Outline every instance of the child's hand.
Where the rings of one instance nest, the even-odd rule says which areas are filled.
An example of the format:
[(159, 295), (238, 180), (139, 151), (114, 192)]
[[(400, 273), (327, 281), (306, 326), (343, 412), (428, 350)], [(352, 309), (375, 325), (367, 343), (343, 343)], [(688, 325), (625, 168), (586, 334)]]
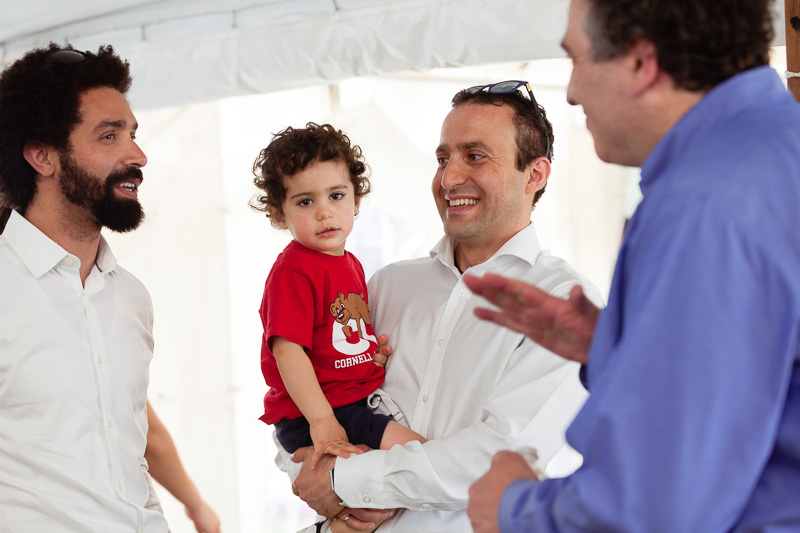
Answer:
[(385, 334), (381, 334), (377, 339), (378, 344), (373, 357), (373, 362), (379, 366), (384, 367), (388, 360), (388, 356), (392, 354), (392, 347), (387, 344), (388, 340), (388, 336)]
[(322, 455), (326, 453), (345, 458), (348, 458), (351, 452), (358, 454), (363, 453), (359, 447), (349, 443), (345, 429), (338, 422), (335, 417), (331, 418), (322, 422), (314, 424), (310, 424), (310, 434), (314, 447), (314, 453), (311, 460), (311, 469), (315, 470), (318, 462)]

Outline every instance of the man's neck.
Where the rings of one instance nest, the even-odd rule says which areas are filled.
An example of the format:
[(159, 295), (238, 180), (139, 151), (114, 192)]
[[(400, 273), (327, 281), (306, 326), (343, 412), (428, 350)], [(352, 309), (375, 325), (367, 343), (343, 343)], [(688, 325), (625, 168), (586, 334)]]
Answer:
[(481, 264), (490, 259), (497, 250), (495, 250), (490, 253), (485, 250), (481, 251), (471, 250), (457, 242), (456, 243), (454, 254), (454, 263), (459, 272), (463, 274), (468, 268)]
[(454, 264), (461, 274), (473, 266), (482, 264), (490, 259), (510, 240), (521, 231), (530, 225), (530, 221), (526, 226), (517, 231), (501, 242), (498, 239), (491, 243), (483, 243), (480, 245), (469, 243), (465, 243), (455, 240), (454, 253)]
[(467, 269), (484, 263), (493, 257), (496, 252), (501, 248), (516, 235), (516, 233), (502, 242), (493, 243), (493, 246), (484, 245), (479, 247), (471, 246), (455, 241), (455, 248), (453, 252), (453, 260), (458, 271), (463, 274)]
[(27, 220), (53, 241), (69, 253), (77, 257), (81, 262), (80, 273), (82, 284), (86, 280), (96, 260), (99, 247), (101, 227), (95, 222), (90, 219), (82, 208), (69, 204), (60, 203), (54, 206), (46, 208), (45, 204), (34, 199), (23, 214)]
[(661, 81), (646, 97), (645, 105), (638, 113), (640, 123), (645, 124), (638, 133), (636, 140), (632, 142), (633, 147), (638, 147), (638, 153), (634, 161), (618, 163), (627, 166), (641, 167), (649, 155), (662, 139), (680, 120), (687, 113), (706, 95), (708, 91), (691, 91), (676, 87), (673, 80), (667, 76), (662, 76)]

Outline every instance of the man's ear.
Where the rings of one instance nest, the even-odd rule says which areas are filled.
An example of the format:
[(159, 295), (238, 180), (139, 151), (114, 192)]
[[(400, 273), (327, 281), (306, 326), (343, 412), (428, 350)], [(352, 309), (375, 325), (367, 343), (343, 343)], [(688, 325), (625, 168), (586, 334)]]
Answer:
[(629, 52), (629, 56), (631, 64), (631, 80), (633, 92), (639, 94), (651, 87), (658, 79), (660, 72), (657, 53), (656, 49), (652, 42), (641, 39), (630, 47)]
[(526, 184), (525, 193), (528, 194), (532, 194), (543, 188), (546, 184), (550, 174), (551, 168), (549, 160), (545, 157), (538, 157), (529, 165), (528, 176), (528, 180)]
[(54, 163), (56, 151), (51, 147), (45, 145), (38, 141), (28, 141), (23, 148), (23, 155), (25, 159), (40, 176), (51, 176), (55, 173), (56, 167)]

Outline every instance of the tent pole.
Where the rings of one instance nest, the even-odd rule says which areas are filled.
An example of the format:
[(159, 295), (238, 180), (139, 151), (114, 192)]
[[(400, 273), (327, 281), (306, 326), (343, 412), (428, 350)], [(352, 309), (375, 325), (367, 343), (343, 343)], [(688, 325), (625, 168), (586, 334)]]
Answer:
[[(800, 73), (800, 0), (785, 0), (786, 51), (788, 72), (796, 73)], [(795, 99), (800, 101), (800, 78), (796, 77), (788, 77), (788, 87)]]

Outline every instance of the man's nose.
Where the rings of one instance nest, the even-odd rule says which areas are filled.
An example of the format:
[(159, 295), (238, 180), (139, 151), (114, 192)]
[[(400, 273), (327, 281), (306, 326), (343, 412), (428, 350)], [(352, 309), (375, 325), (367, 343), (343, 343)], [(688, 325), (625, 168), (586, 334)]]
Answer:
[(444, 169), (442, 170), (441, 183), (442, 188), (449, 190), (464, 183), (467, 179), (467, 170), (466, 165), (461, 164), (458, 160), (452, 159), (447, 162), (447, 163)]
[(133, 139), (131, 139), (130, 144), (130, 149), (125, 162), (126, 166), (134, 166), (140, 168), (147, 164), (147, 158), (143, 151)]
[(573, 80), (571, 76), (568, 84), (566, 93), (566, 97), (568, 104), (574, 106), (579, 104), (574, 97)]

